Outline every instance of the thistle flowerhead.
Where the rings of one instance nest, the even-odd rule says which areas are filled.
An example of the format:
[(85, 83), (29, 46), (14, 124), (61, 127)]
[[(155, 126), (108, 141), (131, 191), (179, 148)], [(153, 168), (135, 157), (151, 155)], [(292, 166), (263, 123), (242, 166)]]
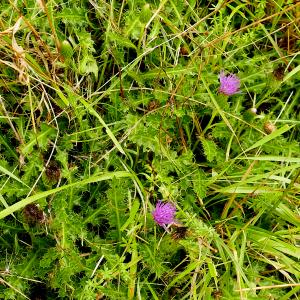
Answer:
[(230, 96), (240, 92), (239, 87), (240, 89), (240, 80), (235, 74), (231, 74), (226, 76), (224, 71), (221, 71), (220, 76), (219, 74), (220, 84), (219, 92), (225, 95)]
[(155, 209), (152, 211), (152, 215), (155, 222), (159, 225), (165, 228), (167, 227), (165, 226), (173, 223), (176, 221), (174, 217), (176, 212), (176, 208), (175, 205), (169, 202), (165, 202), (164, 204), (161, 200), (159, 200), (156, 205)]

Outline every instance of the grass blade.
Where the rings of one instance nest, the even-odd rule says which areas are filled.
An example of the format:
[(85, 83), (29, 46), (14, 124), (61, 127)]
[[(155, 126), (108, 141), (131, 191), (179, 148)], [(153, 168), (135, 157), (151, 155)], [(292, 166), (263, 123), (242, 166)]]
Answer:
[(114, 177), (118, 178), (131, 177), (131, 174), (127, 172), (123, 171), (118, 171), (120, 172), (105, 173), (101, 175), (93, 176), (87, 179), (77, 182), (76, 182), (66, 185), (50, 190), (42, 192), (24, 199), (12, 205), (5, 209), (0, 212), (0, 219), (2, 219), (16, 211), (35, 201), (46, 197), (50, 195), (54, 194), (72, 187), (87, 185), (88, 184), (106, 180), (110, 180), (114, 178)]

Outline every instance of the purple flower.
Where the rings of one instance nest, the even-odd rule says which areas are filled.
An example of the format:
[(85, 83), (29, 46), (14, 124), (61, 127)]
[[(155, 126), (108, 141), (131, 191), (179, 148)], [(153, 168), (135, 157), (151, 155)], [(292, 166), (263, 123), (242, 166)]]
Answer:
[(155, 210), (152, 211), (152, 215), (156, 223), (166, 229), (166, 225), (167, 225), (171, 224), (175, 222), (174, 216), (176, 212), (176, 208), (174, 204), (169, 202), (165, 202), (164, 204), (161, 200), (159, 200), (156, 205)]
[(221, 71), (220, 76), (219, 74), (220, 84), (219, 92), (224, 94), (225, 95), (230, 96), (240, 92), (239, 90), (240, 86), (240, 80), (235, 74), (231, 74), (226, 76), (224, 71)]

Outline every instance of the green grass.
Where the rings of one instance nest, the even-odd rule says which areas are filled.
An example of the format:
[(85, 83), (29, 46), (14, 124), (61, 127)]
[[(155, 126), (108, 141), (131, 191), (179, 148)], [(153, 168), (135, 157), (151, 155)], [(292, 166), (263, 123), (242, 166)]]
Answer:
[[(194, 299), (258, 299), (295, 300), (300, 298), (300, 146), (300, 67), (300, 2), (279, 0), (225, 1), (133, 0), (123, 1), (37, 1), (2, 1), (0, 7), (0, 299)], [(151, 213), (159, 199), (175, 202), (177, 225), (170, 226), (169, 233), (154, 222)], [(237, 75), (241, 81), (241, 93), (228, 97), (219, 93), (219, 75), (222, 70)]]

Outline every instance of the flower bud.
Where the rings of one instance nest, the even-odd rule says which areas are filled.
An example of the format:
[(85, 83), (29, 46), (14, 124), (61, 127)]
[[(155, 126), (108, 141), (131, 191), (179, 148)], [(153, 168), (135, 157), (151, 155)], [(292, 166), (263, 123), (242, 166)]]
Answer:
[(267, 121), (264, 125), (263, 127), (264, 131), (268, 134), (270, 134), (276, 130), (276, 126), (270, 121)]

